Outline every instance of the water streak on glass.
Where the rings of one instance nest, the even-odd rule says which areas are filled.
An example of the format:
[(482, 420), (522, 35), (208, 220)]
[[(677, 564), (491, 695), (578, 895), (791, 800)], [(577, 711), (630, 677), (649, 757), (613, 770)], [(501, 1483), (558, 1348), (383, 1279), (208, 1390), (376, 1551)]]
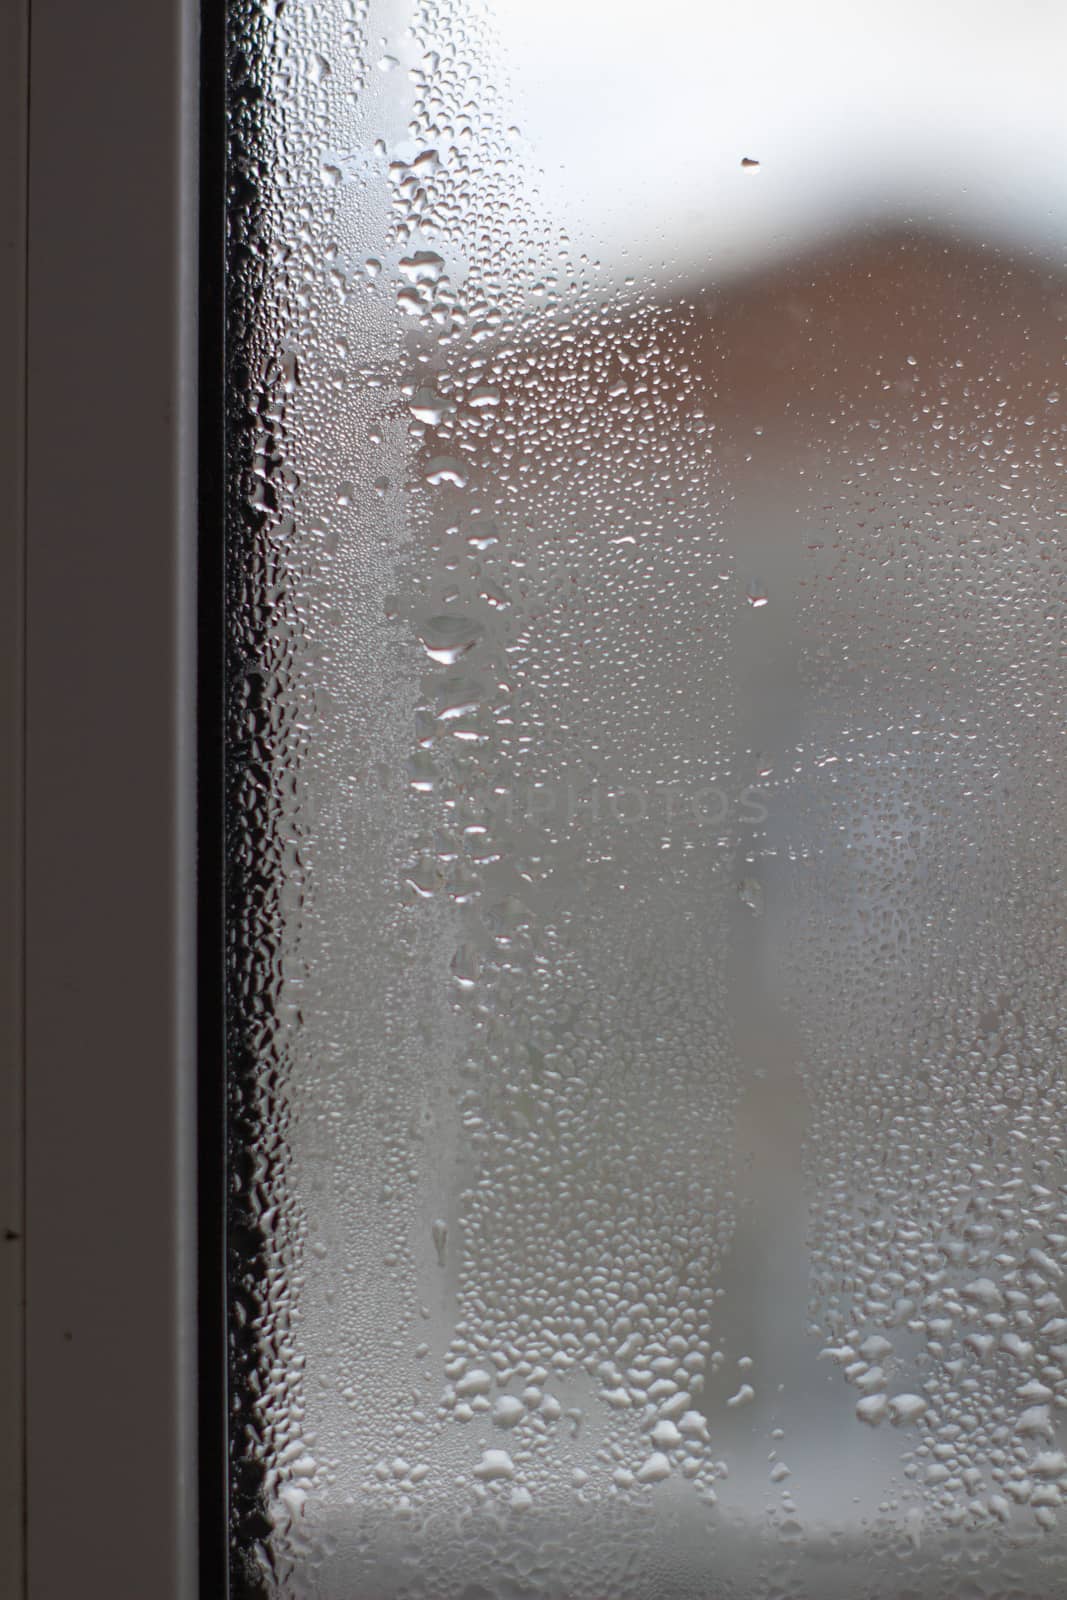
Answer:
[(1056, 6), (995, 7), (987, 0), (734, 7), (464, 0), (232, 0), (229, 10), (227, 701), (232, 1539), (234, 1593), (353, 1600), (1046, 1600), (1067, 1590), (1067, 1154), (1064, 344), (1067, 328), (1066, 16)]

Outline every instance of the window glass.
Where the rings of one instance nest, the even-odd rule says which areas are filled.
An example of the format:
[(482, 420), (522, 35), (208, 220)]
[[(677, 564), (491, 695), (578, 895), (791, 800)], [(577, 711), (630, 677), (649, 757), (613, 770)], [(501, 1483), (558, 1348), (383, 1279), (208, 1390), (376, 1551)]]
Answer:
[(763, 6), (522, 3), (232, 0), (229, 10), (227, 693), (231, 1383), (234, 1568), (238, 1593), (409, 1600), (1050, 1597), (1067, 1578), (1067, 1084), (1064, 1077), (1064, 339), (1067, 323), (1063, 8), (982, 0)]

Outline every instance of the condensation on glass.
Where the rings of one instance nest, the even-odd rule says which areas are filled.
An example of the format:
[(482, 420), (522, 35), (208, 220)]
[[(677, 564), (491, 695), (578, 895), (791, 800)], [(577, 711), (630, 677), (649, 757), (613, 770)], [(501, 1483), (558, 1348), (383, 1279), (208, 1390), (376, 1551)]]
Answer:
[(236, 0), (229, 6), (228, 785), (233, 1540), (236, 1592), (373, 1600), (1046, 1600), (1067, 1590), (1067, 1189), (1063, 357), (1067, 312), (1063, 8), (948, 1), (746, 8), (672, 0), (660, 6)]

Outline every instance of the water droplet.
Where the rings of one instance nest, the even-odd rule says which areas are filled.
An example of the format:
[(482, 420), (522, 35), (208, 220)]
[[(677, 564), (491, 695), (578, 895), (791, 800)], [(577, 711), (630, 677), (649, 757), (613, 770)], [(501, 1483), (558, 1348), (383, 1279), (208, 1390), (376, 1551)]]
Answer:
[(468, 480), (468, 474), (466, 468), (454, 458), (441, 456), (433, 458), (428, 464), (425, 475), (427, 483), (434, 486), (447, 485), (460, 489), (466, 487)]
[(888, 1402), (891, 1420), (895, 1425), (904, 1425), (917, 1421), (927, 1409), (927, 1403), (922, 1397), (912, 1393), (905, 1392), (890, 1397)]
[(888, 1404), (885, 1394), (880, 1393), (867, 1396), (858, 1402), (855, 1409), (858, 1418), (870, 1426), (876, 1426), (887, 1416)]
[(419, 628), (418, 635), (428, 656), (435, 661), (444, 665), (453, 665), (474, 648), (484, 634), (484, 627), (474, 619), (467, 616), (447, 614), (432, 616)]
[(423, 388), (418, 390), (408, 406), (413, 417), (431, 426), (440, 426), (443, 421), (455, 412), (456, 406), (453, 400), (441, 396), (431, 389)]
[(526, 1409), (523, 1403), (519, 1398), (509, 1395), (504, 1395), (499, 1397), (493, 1409), (492, 1418), (495, 1425), (502, 1428), (510, 1428), (516, 1425), (526, 1413)]
[(514, 1475), (515, 1468), (510, 1456), (505, 1450), (489, 1448), (485, 1450), (481, 1459), (474, 1469), (475, 1475), (483, 1481), (488, 1482), (511, 1479)]
[(445, 265), (444, 259), (435, 252), (423, 250), (401, 259), (398, 263), (398, 271), (410, 284), (436, 284), (443, 276)]
[(441, 1219), (435, 1219), (431, 1225), (431, 1234), (439, 1265), (442, 1269), (445, 1265), (448, 1228), (447, 1222)]
[(641, 1483), (653, 1483), (662, 1481), (669, 1477), (671, 1472), (670, 1462), (667, 1456), (661, 1452), (657, 1451), (649, 1455), (637, 1471), (636, 1476), (637, 1481)]
[(762, 883), (754, 877), (748, 876), (740, 881), (737, 886), (737, 896), (741, 903), (755, 916), (762, 916), (765, 906), (765, 892)]

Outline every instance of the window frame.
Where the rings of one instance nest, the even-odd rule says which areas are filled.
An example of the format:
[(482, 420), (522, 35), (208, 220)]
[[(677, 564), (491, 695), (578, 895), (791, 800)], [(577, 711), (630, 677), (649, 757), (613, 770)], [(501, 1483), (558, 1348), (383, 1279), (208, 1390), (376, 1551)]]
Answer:
[[(198, 1359), (197, 1122), (218, 1125), (221, 1054), (208, 1053), (207, 1091), (197, 1103), (197, 957), (215, 946), (197, 935), (197, 498), (210, 505), (210, 470), (198, 490), (198, 431), (214, 421), (199, 405), (200, 338), (208, 352), (222, 283), (200, 303), (200, 205), (221, 195), (220, 183), (199, 183), (200, 39), (216, 41), (223, 0), (116, 0), (91, 8), (66, 0), (24, 0), (28, 52), (17, 68), (26, 93), (25, 519), (12, 518), (12, 594), (24, 559), (23, 643), (11, 653), (22, 706), (5, 717), (23, 778), (12, 786), (26, 884), (20, 937), (6, 966), (21, 990), (24, 1047), (12, 1049), (13, 1105), (24, 1091), (25, 1322), (22, 1355), (26, 1425), (20, 1444), (26, 1522), (5, 1531), (26, 1556), (17, 1591), (35, 1596), (150, 1593), (165, 1600), (222, 1592), (199, 1581), (223, 1528), (221, 1375)], [(206, 882), (215, 872), (210, 739), (199, 762), (207, 797), (199, 840)], [(205, 1350), (217, 1344), (216, 1288), (210, 1249), (204, 1254), (200, 1290)], [(221, 1186), (221, 1157), (207, 1151), (202, 1219), (206, 1230)], [(211, 630), (217, 594), (200, 623), (205, 674), (212, 668)], [(198, 1386), (206, 1418), (220, 1411), (198, 1457)], [(217, 1009), (204, 1005), (201, 1040), (216, 1037)], [(198, 1516), (198, 1475), (212, 1513)]]
[(6, 376), (0, 395), (0, 482), (4, 487), (0, 542), (3, 582), (0, 586), (0, 720), (6, 781), (0, 784), (0, 1125), (3, 1134), (0, 1168), (3, 1234), (0, 1296), (0, 1594), (24, 1594), (24, 1303), (25, 1228), (23, 1199), (24, 1085), (22, 1066), (23, 714), (24, 467), (27, 61), (27, 0), (13, 0), (0, 14), (0, 367)]

